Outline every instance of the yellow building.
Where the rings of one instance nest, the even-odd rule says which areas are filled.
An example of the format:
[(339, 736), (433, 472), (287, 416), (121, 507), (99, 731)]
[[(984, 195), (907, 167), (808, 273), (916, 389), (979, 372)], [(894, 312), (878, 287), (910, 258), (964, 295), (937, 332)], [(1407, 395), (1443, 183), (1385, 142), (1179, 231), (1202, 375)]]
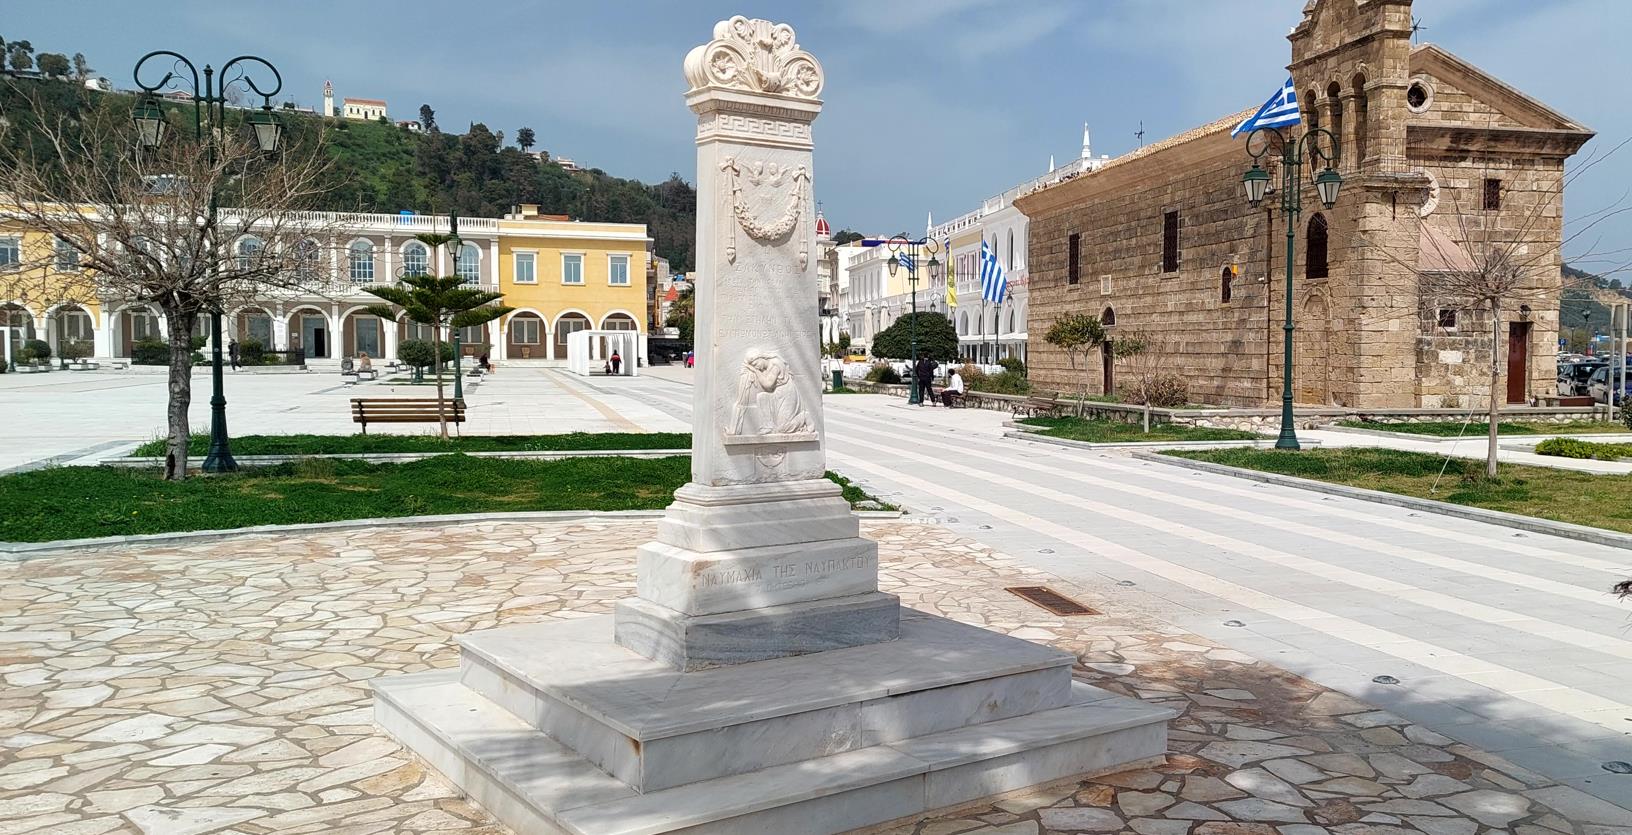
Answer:
[[(567, 358), (567, 335), (577, 330), (628, 330), (645, 334), (650, 239), (643, 224), (592, 223), (539, 213), (536, 206), (524, 205), (502, 218), (462, 218), (459, 260), (446, 246), (431, 251), (413, 238), (420, 232), (446, 233), (447, 221), (442, 217), (347, 213), (322, 216), (331, 233), (310, 243), (328, 274), (323, 292), (273, 292), (228, 310), (225, 337), (256, 341), (270, 350), (299, 350), (309, 364), (321, 367), (354, 356), (393, 357), (402, 340), (429, 338), (428, 328), (408, 323), (394, 325), (376, 319), (366, 307), (379, 301), (365, 289), (409, 272), (456, 273), (473, 286), (502, 292), (502, 304), (516, 309), (499, 321), (465, 329), (461, 334), (467, 355), (488, 354), (493, 361), (562, 364)], [(53, 256), (50, 240), (40, 233), (0, 225), (0, 327), (6, 328), (16, 354), (26, 339), (44, 339), (58, 357), (69, 344), (86, 343), (96, 358), (130, 358), (134, 342), (167, 338), (168, 325), (156, 305), (123, 299), (97, 299), (84, 282), (51, 273), (75, 270), (72, 248), (62, 248)], [(252, 234), (245, 234), (233, 246), (261, 246)], [(208, 319), (200, 319), (198, 334), (208, 335)]]
[(516, 309), (503, 319), (494, 360), (508, 362), (565, 361), (569, 334), (581, 330), (627, 330), (645, 333), (649, 239), (645, 225), (572, 221), (563, 216), (540, 215), (537, 206), (524, 204), (498, 221), (499, 290), (504, 294), (503, 304)]

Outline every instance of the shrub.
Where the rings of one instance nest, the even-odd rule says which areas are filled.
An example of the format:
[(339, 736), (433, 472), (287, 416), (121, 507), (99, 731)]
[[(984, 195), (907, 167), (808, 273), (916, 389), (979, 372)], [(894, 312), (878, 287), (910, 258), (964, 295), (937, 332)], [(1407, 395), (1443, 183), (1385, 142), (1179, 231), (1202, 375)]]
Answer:
[(149, 365), (167, 365), (169, 360), (169, 346), (166, 342), (155, 339), (146, 339), (135, 342), (132, 347), (131, 358), (132, 364)]
[(1023, 378), (1027, 376), (1027, 368), (1025, 363), (1018, 358), (1010, 357), (1004, 357), (998, 361), (998, 365), (1003, 368), (1006, 372), (1011, 372), (1017, 374)]
[(1619, 413), (1620, 418), (1622, 422), (1628, 429), (1632, 429), (1632, 398), (1623, 398)]
[[(418, 368), (428, 368), (435, 364), (437, 353), (431, 342), (424, 340), (413, 339), (404, 341), (399, 344), (397, 358), (407, 365)], [(444, 342), (440, 346), (441, 362), (448, 362), (452, 360), (454, 352), (450, 343)]]
[(204, 336), (199, 336), (195, 335), (190, 338), (189, 343), (189, 347), (192, 352), (197, 353), (201, 351), (208, 342), (208, 338)]
[[(1161, 408), (1171, 408), (1185, 405), (1188, 401), (1188, 388), (1186, 380), (1177, 374), (1167, 373), (1158, 373), (1153, 376), (1148, 387), (1150, 406)], [(1144, 387), (1130, 384), (1123, 384), (1119, 389), (1120, 401), (1129, 404), (1145, 405)]]
[(94, 354), (94, 345), (89, 340), (72, 340), (63, 345), (60, 354), (63, 359), (70, 360), (79, 360), (87, 358)]
[(1560, 437), (1544, 440), (1535, 447), (1536, 454), (1577, 459), (1594, 459), (1611, 461), (1632, 456), (1632, 444), (1599, 443), (1584, 441), (1577, 439)]
[(49, 344), (42, 340), (30, 339), (23, 342), (20, 359), (27, 361), (43, 361), (49, 359), (52, 354)]
[(993, 375), (989, 375), (982, 373), (977, 381), (972, 383), (965, 377), (966, 386), (971, 390), (995, 394), (1024, 395), (1030, 392), (1030, 383), (1023, 375), (1012, 370), (1005, 370)]
[(900, 374), (889, 364), (880, 362), (874, 364), (866, 375), (865, 380), (869, 382), (887, 384), (901, 384)]
[(267, 355), (266, 348), (258, 339), (246, 338), (239, 345), (240, 362), (244, 365), (261, 365), (265, 363)]

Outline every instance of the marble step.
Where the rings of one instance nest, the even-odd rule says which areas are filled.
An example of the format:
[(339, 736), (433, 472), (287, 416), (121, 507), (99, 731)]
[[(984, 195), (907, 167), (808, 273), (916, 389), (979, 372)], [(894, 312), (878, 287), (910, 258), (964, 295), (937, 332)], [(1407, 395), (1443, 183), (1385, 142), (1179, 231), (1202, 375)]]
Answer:
[(531, 726), (570, 747), (599, 768), (640, 791), (649, 792), (1062, 707), (1072, 703), (1071, 654), (909, 609), (902, 609), (898, 640), (684, 673), (636, 654), (612, 641), (612, 619), (603, 617), (484, 631), (462, 638), (461, 683)]
[(375, 680), (376, 720), (393, 736), (420, 755), (475, 801), (516, 832), (582, 835), (655, 835), (684, 832), (693, 835), (826, 835), (906, 817), (1069, 776), (1107, 773), (1155, 761), (1166, 752), (1166, 723), (1173, 712), (1077, 684), (1074, 702), (1066, 707), (642, 794), (599, 770), (581, 756), (460, 683), (456, 671), (444, 671)]

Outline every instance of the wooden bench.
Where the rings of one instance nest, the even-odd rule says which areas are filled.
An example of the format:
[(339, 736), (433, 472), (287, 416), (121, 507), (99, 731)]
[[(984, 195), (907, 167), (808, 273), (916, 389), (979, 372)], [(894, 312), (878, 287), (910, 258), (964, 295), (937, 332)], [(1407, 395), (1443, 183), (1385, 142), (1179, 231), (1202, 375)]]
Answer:
[(1013, 414), (1017, 416), (1035, 416), (1044, 415), (1053, 416), (1057, 414), (1062, 405), (1056, 397), (1030, 396), (1025, 400), (1014, 405)]
[(465, 421), (465, 405), (463, 401), (451, 399), (440, 401), (434, 398), (351, 398), (353, 421), (362, 425), (362, 433), (366, 435), (369, 423), (439, 423), (439, 401), (442, 418), (456, 425)]

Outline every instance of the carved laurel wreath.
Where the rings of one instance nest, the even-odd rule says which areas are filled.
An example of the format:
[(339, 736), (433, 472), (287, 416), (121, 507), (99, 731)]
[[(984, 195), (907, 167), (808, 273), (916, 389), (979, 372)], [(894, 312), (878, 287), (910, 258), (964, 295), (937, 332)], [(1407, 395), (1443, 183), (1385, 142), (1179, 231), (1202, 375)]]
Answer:
[[(801, 227), (807, 213), (805, 208), (810, 179), (808, 168), (761, 162), (739, 162), (735, 156), (725, 158), (720, 167), (726, 179), (726, 190), (735, 224), (727, 224), (726, 256), (729, 263), (735, 263), (737, 253), (735, 230), (738, 225), (753, 239), (763, 242), (780, 240)], [(742, 178), (753, 184), (779, 188), (791, 181), (792, 187), (785, 212), (770, 222), (762, 222), (755, 218), (742, 198)], [(800, 234), (799, 238), (799, 264), (802, 271), (808, 264), (808, 235)]]

